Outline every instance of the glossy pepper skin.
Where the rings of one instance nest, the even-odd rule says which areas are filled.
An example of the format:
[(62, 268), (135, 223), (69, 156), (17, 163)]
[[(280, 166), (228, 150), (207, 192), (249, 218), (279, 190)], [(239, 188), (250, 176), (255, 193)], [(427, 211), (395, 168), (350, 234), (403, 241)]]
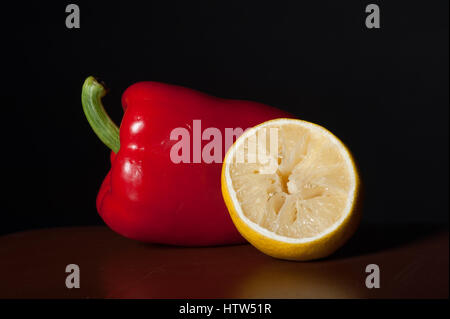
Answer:
[[(111, 168), (104, 181), (97, 196), (97, 209), (102, 218), (111, 229), (124, 236), (138, 241), (188, 246), (198, 246), (240, 243), (245, 241), (237, 231), (230, 218), (222, 198), (220, 180), (222, 163), (193, 163), (193, 140), (197, 138), (192, 128), (194, 120), (201, 120), (202, 133), (209, 126), (221, 130), (223, 145), (225, 137), (225, 128), (240, 128), (245, 129), (271, 119), (291, 116), (285, 112), (263, 104), (248, 101), (230, 100), (213, 97), (187, 88), (155, 82), (139, 82), (129, 87), (122, 96), (124, 114), (120, 127), (120, 142), (117, 136), (119, 130), (109, 118), (101, 105), (101, 98), (105, 93), (104, 87), (90, 76), (83, 86), (82, 100), (85, 113), (92, 127), (102, 141), (112, 149), (111, 157)], [(172, 146), (179, 141), (170, 139), (171, 133), (175, 128), (186, 128), (191, 134), (190, 154), (191, 163), (175, 163), (171, 160), (170, 153)], [(210, 141), (202, 141), (203, 146)]]

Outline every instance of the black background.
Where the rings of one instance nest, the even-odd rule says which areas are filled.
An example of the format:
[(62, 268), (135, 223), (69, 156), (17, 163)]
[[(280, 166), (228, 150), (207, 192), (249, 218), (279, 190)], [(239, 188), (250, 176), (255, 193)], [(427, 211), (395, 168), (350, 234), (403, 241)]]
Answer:
[[(95, 209), (96, 194), (109, 168), (109, 151), (92, 132), (82, 111), (80, 97), (82, 83), (87, 76), (96, 75), (105, 81), (111, 90), (103, 102), (112, 118), (119, 124), (121, 117), (120, 96), (129, 85), (142, 80), (158, 81), (186, 86), (220, 97), (254, 100), (288, 110), (300, 118), (323, 125), (338, 136), (350, 147), (359, 163), (366, 189), (366, 195), (363, 224), (448, 223), (448, 112), (449, 108), (448, 81), (448, 1), (300, 1), (263, 3), (238, 1), (208, 2), (178, 1), (142, 1), (76, 2), (81, 8), (81, 29), (65, 28), (65, 0), (56, 4), (37, 1), (2, 8), (2, 88), (1, 92), (2, 196), (0, 234), (27, 229), (53, 226), (103, 224)], [(365, 5), (376, 2), (381, 7), (381, 29), (366, 29)]]

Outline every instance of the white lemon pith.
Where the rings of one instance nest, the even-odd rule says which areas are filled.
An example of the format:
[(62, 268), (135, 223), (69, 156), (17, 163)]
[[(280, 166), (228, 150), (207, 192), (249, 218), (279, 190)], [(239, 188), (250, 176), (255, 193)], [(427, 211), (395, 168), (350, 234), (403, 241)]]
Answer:
[[(279, 258), (297, 260), (309, 260), (327, 256), (341, 246), (354, 232), (359, 222), (359, 177), (351, 154), (341, 141), (323, 127), (304, 121), (292, 119), (276, 119), (261, 124), (245, 132), (230, 149), (225, 156), (222, 173), (222, 192), (231, 216), (239, 232), (255, 247), (267, 254)], [(274, 145), (264, 136), (262, 140), (267, 140), (263, 147), (263, 152), (271, 160), (262, 162), (255, 155), (256, 161), (249, 161), (251, 154), (250, 143), (260, 137), (261, 132), (268, 132), (272, 129), (276, 130), (276, 150), (270, 149)], [(244, 161), (236, 160), (239, 154), (244, 154)]]

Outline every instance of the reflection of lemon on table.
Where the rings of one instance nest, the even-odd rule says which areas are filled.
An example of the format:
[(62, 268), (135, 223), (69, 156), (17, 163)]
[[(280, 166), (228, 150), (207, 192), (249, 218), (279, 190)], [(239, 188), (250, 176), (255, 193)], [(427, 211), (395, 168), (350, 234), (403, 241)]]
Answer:
[(322, 127), (305, 121), (290, 119), (276, 119), (261, 124), (245, 132), (229, 150), (225, 157), (222, 172), (222, 192), (233, 221), (239, 231), (250, 243), (263, 252), (277, 258), (296, 260), (309, 260), (324, 257), (332, 253), (338, 248), (354, 233), (360, 220), (359, 199), (359, 176), (351, 154), (338, 138)]

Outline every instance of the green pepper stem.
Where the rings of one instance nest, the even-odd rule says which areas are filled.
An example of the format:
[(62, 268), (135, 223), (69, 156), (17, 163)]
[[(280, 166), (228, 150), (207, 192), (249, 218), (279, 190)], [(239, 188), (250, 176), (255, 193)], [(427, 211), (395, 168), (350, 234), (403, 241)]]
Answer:
[(120, 148), (119, 129), (115, 123), (111, 119), (106, 112), (102, 104), (101, 99), (106, 93), (106, 88), (93, 77), (89, 76), (85, 81), (83, 85), (81, 99), (82, 97), (82, 104), (85, 115), (90, 125), (96, 134), (104, 144), (110, 148), (113, 152), (117, 153)]

